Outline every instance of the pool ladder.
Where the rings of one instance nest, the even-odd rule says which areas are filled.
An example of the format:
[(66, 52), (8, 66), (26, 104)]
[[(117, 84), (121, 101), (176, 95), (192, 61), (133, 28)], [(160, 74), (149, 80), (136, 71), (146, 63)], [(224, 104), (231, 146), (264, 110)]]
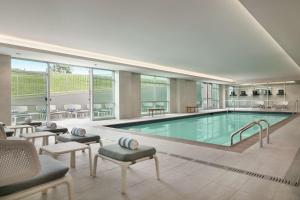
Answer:
[(231, 134), (231, 147), (233, 144), (233, 137), (238, 134), (239, 134), (240, 141), (242, 141), (242, 136), (243, 132), (244, 132), (249, 129), (257, 125), (260, 129), (259, 135), (260, 145), (261, 149), (263, 146), (263, 141), (262, 134), (263, 128), (261, 124), (263, 122), (267, 124), (267, 141), (268, 145), (270, 142), (269, 135), (269, 131), (270, 125), (268, 121), (264, 119), (262, 119), (260, 120), (254, 121), (248, 124), (247, 124), (238, 130)]

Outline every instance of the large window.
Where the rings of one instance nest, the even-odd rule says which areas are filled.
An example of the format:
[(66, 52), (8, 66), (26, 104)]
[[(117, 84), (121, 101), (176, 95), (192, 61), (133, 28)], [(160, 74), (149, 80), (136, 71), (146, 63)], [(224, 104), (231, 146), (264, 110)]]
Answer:
[(114, 101), (114, 72), (112, 71), (103, 70), (97, 69), (93, 69), (93, 119), (98, 119), (105, 118), (114, 117), (115, 104)]
[[(60, 120), (66, 118), (87, 118), (92, 116), (92, 119), (109, 118), (114, 117), (114, 72), (112, 71), (75, 66), (64, 64), (41, 62), (17, 59), (12, 59), (12, 71), (11, 76), (12, 84), (12, 119), (14, 123), (23, 123), (26, 118), (31, 118), (42, 121), (49, 120)], [(93, 103), (91, 104), (91, 98)]]
[(50, 81), (50, 115), (50, 119), (53, 120), (61, 118), (87, 118), (90, 116), (89, 113), (90, 96), (89, 89), (89, 68), (66, 65), (65, 64), (49, 63)]
[(212, 107), (213, 109), (217, 109), (219, 108), (220, 100), (219, 98), (220, 94), (219, 89), (219, 85), (217, 84), (212, 84)]
[(11, 109), (12, 117), (12, 123), (15, 124), (23, 121), (27, 118), (31, 118), (35, 120), (46, 120), (47, 112), (47, 63), (41, 62), (30, 61), (24, 60), (12, 59), (11, 85), (11, 91), (12, 99), (11, 103), (12, 107)]
[(220, 99), (219, 98), (219, 85), (210, 83), (197, 82), (196, 86), (197, 104), (199, 108), (208, 109), (215, 109), (219, 108)]
[(169, 110), (169, 91), (170, 83), (168, 78), (158, 77), (145, 75), (141, 75), (141, 110), (142, 114), (143, 114), (147, 113), (149, 108), (164, 108), (167, 113)]
[(202, 108), (203, 99), (202, 94), (202, 82), (197, 82), (196, 85), (196, 92), (197, 106), (200, 108)]

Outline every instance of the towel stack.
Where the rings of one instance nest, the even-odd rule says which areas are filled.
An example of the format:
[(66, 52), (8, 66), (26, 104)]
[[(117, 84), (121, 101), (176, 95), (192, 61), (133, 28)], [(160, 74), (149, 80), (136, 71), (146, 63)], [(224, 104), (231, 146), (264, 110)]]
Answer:
[(121, 137), (118, 142), (118, 144), (122, 147), (132, 150), (134, 150), (138, 149), (139, 145), (138, 141), (134, 139), (131, 138)]
[(86, 133), (86, 130), (82, 128), (74, 128), (71, 130), (71, 134), (75, 136), (77, 136), (84, 137)]
[(57, 128), (57, 124), (53, 122), (46, 122), (46, 127), (49, 128), (53, 129)]

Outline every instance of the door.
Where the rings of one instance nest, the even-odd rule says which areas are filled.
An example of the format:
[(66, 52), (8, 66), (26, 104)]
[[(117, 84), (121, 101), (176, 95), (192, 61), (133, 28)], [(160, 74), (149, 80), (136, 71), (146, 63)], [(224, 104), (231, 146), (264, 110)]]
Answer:
[(92, 84), (91, 89), (92, 101), (91, 112), (92, 120), (98, 120), (102, 119), (113, 118), (115, 115), (114, 91), (114, 71), (96, 69), (92, 69)]
[(51, 120), (62, 120), (67, 118), (70, 119), (81, 119), (90, 117), (90, 101), (89, 103), (90, 96), (90, 92), (89, 85), (90, 83), (89, 76), (90, 71), (89, 68), (66, 65), (66, 64), (49, 63), (50, 84), (49, 88), (50, 92), (50, 99), (49, 116)]
[(26, 120), (30, 119), (39, 121), (43, 121), (47, 120), (47, 76), (47, 63), (27, 60), (16, 59), (12, 59), (11, 84), (11, 108), (12, 124), (17, 124), (22, 123)]

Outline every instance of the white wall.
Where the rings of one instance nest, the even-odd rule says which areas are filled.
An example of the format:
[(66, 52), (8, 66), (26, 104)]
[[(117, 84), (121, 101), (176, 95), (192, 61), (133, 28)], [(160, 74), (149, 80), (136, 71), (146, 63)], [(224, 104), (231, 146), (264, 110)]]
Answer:
[[(295, 111), (295, 106), (297, 99), (299, 102), (300, 98), (300, 84), (285, 84), (287, 85), (281, 84), (273, 84), (268, 86), (271, 88), (272, 93), (273, 94), (269, 96), (265, 95), (252, 96), (252, 91), (255, 89), (265, 87), (267, 86), (240, 86), (239, 90), (235, 91), (238, 96), (234, 97), (228, 97), (227, 94), (227, 90), (226, 93), (226, 99), (231, 99), (249, 101), (267, 101), (267, 98), (270, 102), (269, 105), (272, 106), (272, 104), (276, 104), (276, 103), (284, 101), (289, 101), (288, 110), (293, 111)], [(285, 96), (277, 95), (279, 89), (281, 89), (285, 90)], [(239, 96), (241, 90), (246, 91), (246, 92), (248, 96)]]
[(196, 106), (197, 102), (196, 97), (196, 81), (187, 80), (183, 79), (171, 79), (170, 84), (170, 112), (175, 113), (182, 113), (186, 112), (186, 107), (189, 106)]
[(226, 89), (225, 85), (219, 85), (219, 108), (222, 109), (226, 107), (225, 101), (226, 97), (226, 94), (225, 87)]
[(140, 89), (141, 88), (140, 81), (140, 76), (139, 74), (123, 71), (117, 71), (115, 74), (115, 81), (116, 89), (115, 87), (116, 114), (116, 118), (119, 119), (124, 119), (140, 117), (141, 116)]
[(6, 55), (0, 55), (0, 121), (10, 125), (11, 123), (11, 57)]

